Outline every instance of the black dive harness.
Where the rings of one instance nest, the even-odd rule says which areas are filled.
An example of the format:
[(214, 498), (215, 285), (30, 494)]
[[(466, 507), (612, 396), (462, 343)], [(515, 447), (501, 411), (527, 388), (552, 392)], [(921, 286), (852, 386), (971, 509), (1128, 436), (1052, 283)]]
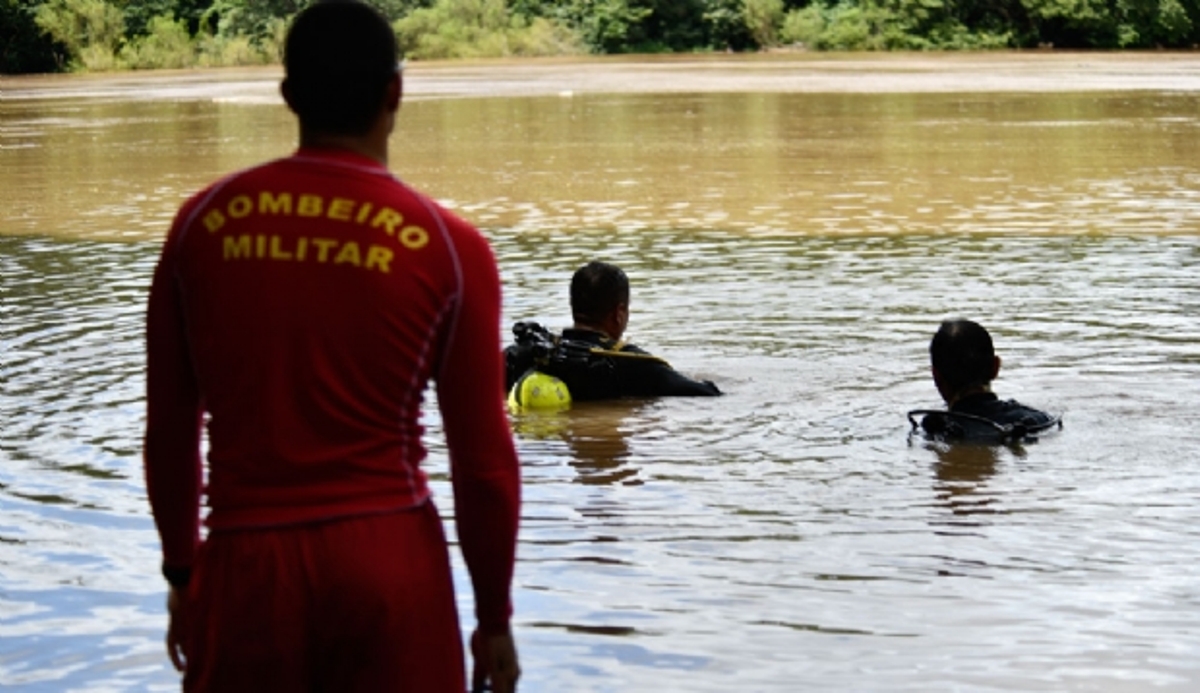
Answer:
[(514, 357), (520, 359), (531, 367), (551, 375), (560, 376), (564, 373), (591, 372), (614, 369), (612, 358), (650, 360), (666, 364), (665, 360), (649, 354), (621, 350), (625, 343), (621, 341), (605, 346), (582, 340), (570, 339), (554, 334), (537, 322), (523, 321), (514, 324), (512, 328), (517, 351)]
[(593, 344), (576, 340), (567, 340), (554, 334), (537, 322), (518, 322), (513, 325), (512, 330), (517, 347), (522, 357), (529, 360), (533, 367), (551, 374), (562, 369), (589, 369), (603, 366), (603, 360), (595, 358), (595, 351), (606, 352)]
[[(1058, 416), (1051, 416), (1047, 421), (1019, 421), (1011, 423), (999, 423), (985, 417), (967, 413), (938, 410), (919, 409), (908, 411), (907, 417), (912, 427), (911, 433), (922, 429), (928, 434), (947, 440), (997, 440), (1001, 443), (1010, 444), (1036, 441), (1039, 434), (1054, 428), (1062, 429), (1062, 419)], [(916, 417), (923, 417), (919, 422)]]

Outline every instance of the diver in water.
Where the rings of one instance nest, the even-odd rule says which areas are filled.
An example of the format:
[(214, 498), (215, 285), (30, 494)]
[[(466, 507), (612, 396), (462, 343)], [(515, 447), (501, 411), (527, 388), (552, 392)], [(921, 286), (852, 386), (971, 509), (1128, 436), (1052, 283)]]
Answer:
[(991, 383), (998, 375), (1002, 359), (995, 355), (992, 339), (985, 328), (969, 319), (944, 320), (929, 346), (933, 380), (948, 408), (946, 412), (917, 410), (909, 414), (910, 421), (916, 415), (924, 415), (919, 425), (926, 433), (946, 439), (998, 437), (1002, 440), (1018, 441), (1061, 424), (1059, 418), (1011, 400), (1001, 400), (991, 389)]
[(506, 370), (506, 390), (511, 391), (520, 378), (539, 373), (559, 379), (569, 392), (570, 399), (577, 401), (597, 400), (624, 397), (685, 396), (714, 396), (723, 394), (712, 381), (697, 381), (680, 374), (664, 360), (622, 340), (629, 318), (630, 281), (621, 269), (608, 263), (594, 261), (576, 270), (571, 281), (570, 297), (574, 326), (555, 336), (537, 323), (519, 322), (513, 328), (515, 343), (505, 348)]

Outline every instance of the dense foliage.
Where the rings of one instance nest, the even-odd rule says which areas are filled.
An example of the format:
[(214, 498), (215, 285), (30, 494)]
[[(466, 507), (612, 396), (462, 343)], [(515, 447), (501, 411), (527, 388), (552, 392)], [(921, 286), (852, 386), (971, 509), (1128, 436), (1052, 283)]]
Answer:
[[(1200, 41), (1200, 0), (368, 0), (393, 20), (398, 37), (410, 59), (552, 54), (753, 50), (787, 47), (821, 50), (928, 50), (1044, 47), (1105, 49), (1196, 48)], [(0, 72), (9, 73), (71, 69), (94, 70), (275, 63), (287, 19), (312, 0), (0, 0)]]

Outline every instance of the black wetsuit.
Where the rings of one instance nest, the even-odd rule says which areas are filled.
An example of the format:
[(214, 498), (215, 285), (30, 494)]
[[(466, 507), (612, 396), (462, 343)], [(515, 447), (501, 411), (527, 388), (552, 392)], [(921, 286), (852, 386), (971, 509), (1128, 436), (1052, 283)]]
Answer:
[(511, 388), (518, 378), (532, 368), (560, 379), (566, 384), (573, 400), (582, 401), (632, 397), (677, 396), (714, 396), (723, 394), (712, 381), (697, 381), (680, 374), (665, 361), (631, 344), (620, 343), (598, 332), (571, 328), (563, 331), (550, 353), (539, 353), (522, 345), (521, 341), (506, 348), (506, 388)]
[[(1001, 400), (993, 392), (979, 392), (965, 397), (955, 402), (948, 410), (948, 414), (938, 413), (927, 414), (921, 421), (921, 426), (927, 433), (949, 438), (1022, 437), (1026, 433), (1034, 433), (1048, 429), (1059, 421), (1056, 417), (1012, 400)], [(989, 426), (986, 422), (992, 422), (995, 426)], [(987, 420), (978, 422), (975, 418)], [(959, 414), (966, 416), (953, 416)]]

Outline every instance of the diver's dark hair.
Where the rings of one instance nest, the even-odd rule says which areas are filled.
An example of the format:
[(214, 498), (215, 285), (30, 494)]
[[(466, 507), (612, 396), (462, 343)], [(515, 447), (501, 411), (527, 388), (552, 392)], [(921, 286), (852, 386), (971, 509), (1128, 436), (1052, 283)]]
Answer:
[(929, 347), (932, 365), (948, 388), (953, 391), (960, 391), (968, 387), (987, 385), (991, 380), (995, 353), (992, 340), (987, 330), (975, 322), (965, 319), (945, 320), (932, 339)]
[(575, 271), (570, 288), (570, 299), (573, 316), (576, 322), (597, 322), (604, 319), (621, 304), (629, 302), (629, 281), (625, 273), (617, 266), (598, 261), (593, 261)]
[(358, 0), (320, 0), (298, 13), (289, 28), (284, 49), (285, 81), (291, 95), (291, 105), (302, 125), (317, 132), (346, 135), (363, 135), (369, 130), (385, 99), (387, 86), (397, 68), (398, 46), (394, 32), (384, 17), (374, 8)]

